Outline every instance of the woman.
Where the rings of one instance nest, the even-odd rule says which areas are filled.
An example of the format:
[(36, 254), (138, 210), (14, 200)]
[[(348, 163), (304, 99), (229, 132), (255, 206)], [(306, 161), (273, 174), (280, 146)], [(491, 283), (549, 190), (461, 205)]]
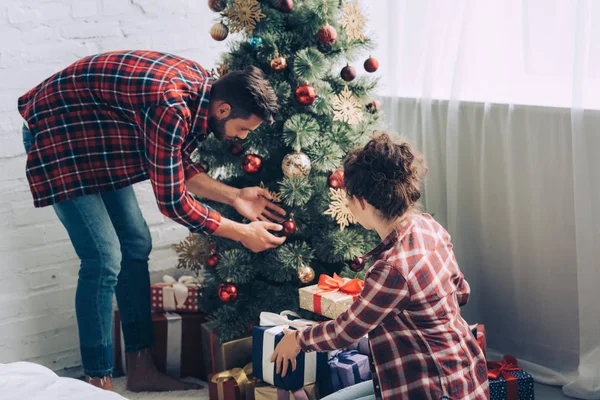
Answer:
[(374, 137), (364, 148), (350, 152), (344, 163), (345, 184), (351, 210), (360, 224), (367, 229), (376, 231), (383, 241), (365, 257), (371, 259), (371, 266), (366, 273), (364, 289), (350, 308), (336, 319), (298, 331), (288, 331), (275, 350), (271, 360), (276, 363), (276, 370), (285, 376), (290, 361), (295, 370), (295, 359), (300, 351), (327, 351), (346, 348), (368, 333), (373, 363), (373, 380), (344, 389), (326, 398), (327, 400), (366, 399), (487, 399), (489, 395), (485, 359), (466, 323), (459, 313), (459, 307), (467, 303), (470, 290), (456, 262), (448, 233), (430, 216), (417, 212), (417, 203), (420, 198), (420, 181), (426, 170), (422, 156), (406, 142), (394, 143), (386, 133)]

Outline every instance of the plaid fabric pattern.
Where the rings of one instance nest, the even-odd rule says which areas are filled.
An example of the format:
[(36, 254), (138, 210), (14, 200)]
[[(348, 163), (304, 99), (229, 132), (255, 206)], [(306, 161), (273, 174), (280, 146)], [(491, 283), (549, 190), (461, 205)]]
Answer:
[(194, 232), (213, 233), (219, 226), (220, 214), (196, 201), (185, 189), (185, 181), (203, 170), (191, 161), (191, 154), (207, 133), (208, 107), (213, 79), (198, 63), (169, 54), (147, 51), (119, 51), (90, 56), (80, 60), (52, 76), (18, 99), (18, 109), (35, 138), (27, 158), (26, 172), (36, 207), (43, 207), (80, 196), (116, 190), (150, 178), (160, 212)]
[(327, 351), (347, 347), (368, 333), (374, 369), (373, 373), (376, 397), (384, 399), (428, 399), (437, 400), (445, 396), (453, 400), (464, 399), (489, 399), (489, 389), (485, 359), (466, 323), (459, 314), (459, 307), (468, 301), (470, 289), (457, 265), (448, 233), (427, 214), (416, 214), (406, 218), (400, 226), (366, 256), (374, 260), (365, 277), (365, 288), (351, 307), (336, 319), (303, 330), (298, 335), (300, 346), (305, 351)]

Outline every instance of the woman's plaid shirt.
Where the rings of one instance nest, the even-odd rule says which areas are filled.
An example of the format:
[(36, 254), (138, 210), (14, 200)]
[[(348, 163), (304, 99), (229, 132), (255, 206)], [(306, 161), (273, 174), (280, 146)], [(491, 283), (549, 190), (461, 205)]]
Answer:
[(437, 400), (445, 396), (454, 400), (462, 399), (485, 400), (489, 399), (486, 362), (467, 324), (459, 314), (459, 307), (467, 302), (470, 290), (456, 262), (448, 233), (428, 215), (416, 214), (409, 217), (375, 249), (366, 256), (373, 258), (373, 264), (366, 273), (364, 289), (350, 308), (335, 320), (307, 328), (298, 334), (300, 346), (305, 351), (327, 351), (347, 347), (368, 333), (374, 370), (373, 374), (377, 398), (418, 400), (425, 399)]
[(18, 103), (19, 110), (35, 138), (27, 158), (26, 172), (36, 208), (81, 196), (116, 190), (150, 178), (160, 212), (195, 232), (212, 233), (219, 227), (220, 214), (196, 201), (185, 189), (185, 181), (203, 170), (191, 161), (191, 155), (207, 132), (208, 107), (213, 79), (201, 66), (192, 61), (169, 54), (147, 51), (124, 51), (101, 54), (84, 58), (52, 76), (21, 97)]

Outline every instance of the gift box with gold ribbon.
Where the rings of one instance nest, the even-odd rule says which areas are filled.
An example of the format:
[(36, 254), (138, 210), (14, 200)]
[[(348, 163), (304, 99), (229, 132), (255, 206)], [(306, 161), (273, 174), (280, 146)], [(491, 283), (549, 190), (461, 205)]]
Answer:
[(487, 362), (490, 396), (490, 400), (534, 400), (534, 386), (533, 377), (519, 367), (516, 358), (510, 355), (505, 355), (502, 362)]
[(311, 384), (304, 386), (304, 387), (294, 391), (287, 391), (261, 382), (256, 385), (254, 395), (255, 400), (315, 400), (319, 399), (317, 388), (316, 384)]
[(211, 374), (208, 378), (209, 388), (209, 400), (254, 400), (254, 390), (257, 379), (252, 376), (252, 365), (251, 363), (242, 368), (235, 368), (215, 374)]
[(164, 275), (162, 283), (151, 284), (150, 288), (151, 294), (151, 308), (152, 312), (163, 312), (167, 311), (188, 312), (199, 312), (199, 297), (201, 294), (201, 285), (196, 278), (189, 276), (183, 276), (176, 280), (176, 279), (169, 275)]
[(359, 279), (351, 279), (343, 278), (334, 273), (333, 277), (323, 274), (320, 276), (318, 284), (299, 289), (300, 303), (300, 308), (334, 319), (347, 310), (361, 292), (364, 286), (364, 282)]

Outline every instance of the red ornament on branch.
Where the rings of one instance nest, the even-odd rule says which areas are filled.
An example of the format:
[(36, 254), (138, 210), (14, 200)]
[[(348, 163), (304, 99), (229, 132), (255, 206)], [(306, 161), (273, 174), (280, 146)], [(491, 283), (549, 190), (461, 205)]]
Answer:
[(351, 66), (347, 65), (341, 71), (341, 77), (346, 81), (351, 81), (356, 78), (356, 73), (355, 69)]
[(237, 288), (234, 284), (230, 283), (221, 283), (218, 288), (218, 296), (220, 300), (226, 303), (232, 302), (236, 300), (238, 296), (238, 292)]
[(255, 174), (259, 172), (262, 168), (262, 158), (259, 156), (254, 154), (250, 154), (245, 156), (242, 162), (242, 167), (244, 171), (248, 174)]
[(325, 23), (327, 24), (320, 28), (317, 35), (318, 39), (322, 44), (327, 45), (333, 44), (336, 41), (337, 37), (337, 32), (335, 28), (327, 23)]
[(212, 254), (207, 257), (206, 262), (207, 266), (213, 268), (217, 266), (219, 259), (217, 255), (216, 254)]
[(341, 170), (336, 170), (329, 175), (328, 180), (328, 186), (334, 189), (339, 189), (344, 187), (344, 172)]
[(208, 0), (208, 5), (211, 10), (215, 12), (219, 12), (223, 11), (226, 7), (226, 0)]
[(292, 235), (296, 233), (297, 227), (295, 222), (293, 219), (293, 215), (290, 215), (290, 218), (281, 224), (283, 228), (281, 232), (282, 232), (283, 235), (287, 237)]
[(379, 65), (378, 61), (374, 58), (373, 57), (369, 57), (365, 62), (364, 64), (364, 68), (367, 72), (372, 73), (376, 71), (377, 71)]
[(355, 257), (350, 267), (354, 272), (359, 272), (363, 270), (365, 266), (365, 262), (364, 258), (360, 257)]
[(280, 11), (284, 13), (288, 13), (292, 10), (294, 5), (293, 0), (278, 0), (277, 3), (277, 7)]
[(367, 104), (367, 110), (371, 112), (371, 113), (375, 113), (380, 110), (381, 106), (381, 102), (378, 100), (373, 100), (371, 103)]
[(316, 99), (317, 94), (315, 89), (310, 84), (306, 83), (297, 87), (295, 91), (295, 97), (298, 103), (302, 105), (307, 106), (312, 105)]

